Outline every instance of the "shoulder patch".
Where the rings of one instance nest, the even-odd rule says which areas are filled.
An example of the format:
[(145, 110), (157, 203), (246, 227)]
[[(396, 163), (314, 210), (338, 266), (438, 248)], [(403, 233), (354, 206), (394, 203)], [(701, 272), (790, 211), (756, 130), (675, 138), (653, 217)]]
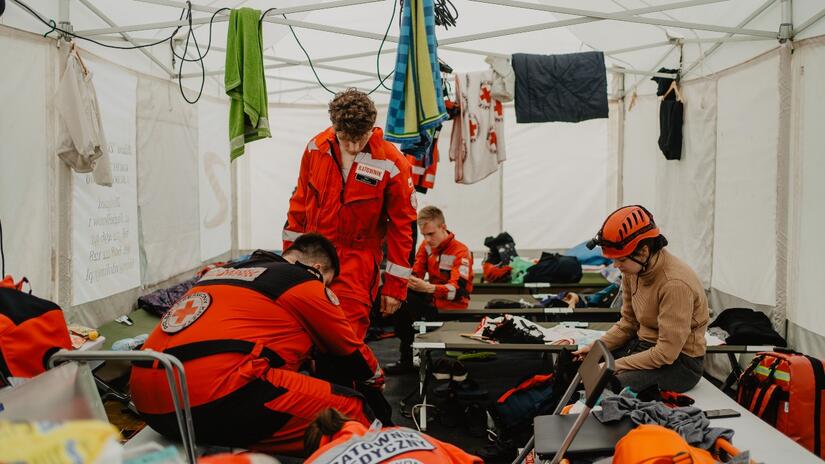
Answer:
[(210, 295), (205, 292), (195, 292), (179, 300), (163, 317), (161, 321), (161, 327), (163, 332), (173, 334), (181, 331), (195, 322), (210, 306), (212, 301)]
[(325, 288), (325, 292), (328, 300), (334, 305), (339, 306), (340, 302), (338, 298), (335, 294), (330, 288), (326, 287)]

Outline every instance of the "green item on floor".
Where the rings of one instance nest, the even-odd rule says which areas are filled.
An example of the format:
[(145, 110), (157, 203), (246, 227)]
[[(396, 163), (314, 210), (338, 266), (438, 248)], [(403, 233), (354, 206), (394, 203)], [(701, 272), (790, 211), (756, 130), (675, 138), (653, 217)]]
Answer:
[(483, 351), (481, 352), (472, 352), (460, 354), (457, 358), (458, 360), (463, 362), (470, 361), (488, 361), (492, 360), (496, 358), (496, 353), (492, 352), (487, 352)]

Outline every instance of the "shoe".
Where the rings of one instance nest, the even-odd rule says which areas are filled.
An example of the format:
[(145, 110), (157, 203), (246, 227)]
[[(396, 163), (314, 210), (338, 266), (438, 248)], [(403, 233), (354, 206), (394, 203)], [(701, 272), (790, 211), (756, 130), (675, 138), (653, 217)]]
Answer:
[(410, 362), (396, 361), (398, 362), (387, 363), (383, 368), (384, 374), (390, 376), (394, 376), (415, 373), (419, 370)]
[(487, 445), (483, 448), (476, 450), (474, 454), (482, 459), (486, 462), (509, 462), (516, 458), (518, 454), (518, 448), (511, 440), (498, 439), (495, 441)]
[(459, 361), (447, 358), (439, 358), (434, 364), (432, 373), (434, 378), (438, 380), (450, 380), (458, 382), (461, 382), (467, 379), (468, 373), (463, 364)]

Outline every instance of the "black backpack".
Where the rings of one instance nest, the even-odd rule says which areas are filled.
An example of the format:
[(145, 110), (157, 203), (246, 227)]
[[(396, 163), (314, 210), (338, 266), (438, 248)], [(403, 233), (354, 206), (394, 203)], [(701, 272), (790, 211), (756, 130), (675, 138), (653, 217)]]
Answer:
[(528, 269), (524, 278), (524, 282), (572, 283), (576, 283), (580, 281), (582, 277), (582, 267), (577, 258), (569, 256), (563, 256), (559, 254), (543, 252), (538, 263)]
[(485, 238), (484, 245), (489, 248), (489, 253), (485, 261), (495, 265), (508, 265), (511, 261), (513, 257), (518, 256), (515, 243), (512, 237), (507, 232), (503, 232), (494, 237), (490, 236)]

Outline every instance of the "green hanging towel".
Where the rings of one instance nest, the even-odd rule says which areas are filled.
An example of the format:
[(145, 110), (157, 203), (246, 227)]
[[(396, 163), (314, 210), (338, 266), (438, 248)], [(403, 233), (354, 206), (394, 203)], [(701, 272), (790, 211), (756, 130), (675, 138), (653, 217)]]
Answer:
[(260, 26), (260, 10), (248, 8), (231, 10), (228, 30), (225, 72), (225, 86), (227, 95), (231, 98), (229, 116), (230, 160), (232, 160), (244, 154), (244, 145), (253, 141), (271, 136), (268, 121), (268, 101), (263, 63), (262, 33)]

